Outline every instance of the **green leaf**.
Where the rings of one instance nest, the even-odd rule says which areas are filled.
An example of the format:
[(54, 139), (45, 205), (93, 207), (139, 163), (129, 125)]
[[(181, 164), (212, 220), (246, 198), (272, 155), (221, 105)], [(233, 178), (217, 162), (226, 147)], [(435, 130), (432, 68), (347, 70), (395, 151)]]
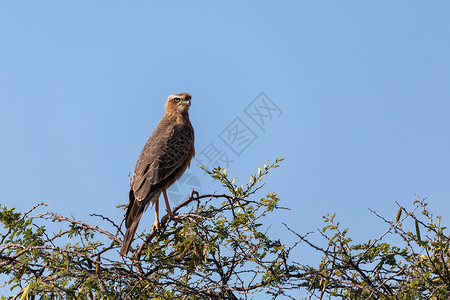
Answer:
[(28, 293), (31, 287), (31, 283), (29, 284), (25, 287), (22, 295), (20, 299), (23, 300), (28, 299)]
[(398, 211), (395, 219), (395, 223), (398, 223), (401, 217), (402, 212), (402, 208), (400, 207)]
[(421, 241), (421, 237), (420, 233), (419, 224), (417, 219), (415, 219), (415, 226), (416, 234), (418, 241)]

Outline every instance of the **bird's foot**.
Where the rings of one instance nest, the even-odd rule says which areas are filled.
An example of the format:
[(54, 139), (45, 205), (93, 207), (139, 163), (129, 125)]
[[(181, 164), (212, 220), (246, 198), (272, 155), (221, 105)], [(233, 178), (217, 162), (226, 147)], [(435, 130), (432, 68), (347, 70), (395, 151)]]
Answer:
[(152, 227), (152, 230), (159, 231), (161, 227), (161, 225), (159, 221), (157, 220), (156, 219)]

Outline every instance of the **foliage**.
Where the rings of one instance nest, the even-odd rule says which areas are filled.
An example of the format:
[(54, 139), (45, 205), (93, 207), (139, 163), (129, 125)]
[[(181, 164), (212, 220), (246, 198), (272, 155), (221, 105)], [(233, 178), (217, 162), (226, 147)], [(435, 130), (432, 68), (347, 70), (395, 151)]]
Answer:
[[(275, 168), (282, 159), (277, 159), (275, 163), (266, 165), (251, 177), (250, 183), (239, 187), (229, 180), (225, 169), (218, 168), (206, 172), (220, 181), (232, 194), (219, 194), (199, 195), (193, 191), (190, 198), (174, 208), (174, 215), (162, 217), (160, 231), (143, 232), (137, 240), (137, 247), (131, 249), (130, 257), (119, 258), (118, 251), (123, 233), (115, 222), (104, 216), (98, 216), (117, 232), (111, 232), (74, 219), (48, 212), (31, 216), (33, 212), (46, 205), (40, 203), (24, 214), (18, 213), (12, 208), (1, 207), (0, 221), (6, 231), (2, 232), (0, 253), (1, 257), (0, 272), (11, 276), (7, 284), (18, 291), (15, 298), (27, 299), (37, 294), (42, 299), (66, 298), (87, 299), (172, 299), (176, 298), (195, 299), (237, 299), (236, 295), (244, 295), (249, 292), (261, 290), (278, 293), (278, 279), (273, 270), (277, 269), (286, 252), (285, 247), (279, 240), (274, 240), (261, 230), (263, 218), (270, 212), (277, 208), (279, 199), (275, 193), (270, 193), (259, 199), (253, 199), (260, 186), (256, 186), (271, 168)], [(46, 226), (40, 224), (44, 221), (58, 222), (61, 229), (56, 234), (50, 233)]]
[[(219, 167), (206, 172), (224, 186), (228, 193), (201, 195), (192, 190), (190, 198), (173, 209), (175, 215), (162, 217), (160, 231), (142, 232), (135, 241), (128, 257), (120, 257), (118, 252), (123, 234), (120, 225), (106, 216), (92, 215), (102, 222), (101, 228), (51, 212), (36, 213), (46, 205), (40, 203), (24, 214), (0, 205), (0, 273), (9, 277), (7, 284), (15, 294), (11, 299), (67, 299), (239, 299), (258, 298), (259, 293), (266, 293), (275, 298), (284, 296), (291, 298), (301, 289), (312, 299), (335, 296), (356, 299), (444, 299), (450, 295), (449, 256), (449, 237), (444, 234), (446, 228), (441, 225), (442, 217), (436, 217), (427, 210), (427, 203), (419, 198), (412, 210), (400, 206), (394, 221), (390, 221), (375, 213), (388, 227), (383, 235), (363, 243), (354, 243), (347, 229), (342, 229), (334, 214), (324, 217), (325, 225), (319, 232), (326, 243), (323, 247), (310, 241), (311, 232), (301, 236), (286, 225), (286, 232), (291, 232), (297, 241), (289, 246), (279, 239), (268, 236), (269, 226), (263, 222), (266, 216), (280, 208), (277, 194), (271, 193), (259, 198), (262, 179), (283, 159), (278, 159), (274, 162), (260, 167), (247, 184), (238, 185), (227, 174), (227, 170)], [(323, 254), (317, 266), (304, 265), (298, 262), (299, 245), (306, 245)], [(394, 236), (396, 244), (386, 242)], [(58, 232), (51, 232), (56, 225)]]
[[(360, 244), (353, 243), (348, 234), (348, 229), (341, 230), (339, 223), (335, 221), (335, 215), (324, 217), (325, 224), (321, 233), (328, 242), (327, 248), (320, 248), (314, 245), (304, 238), (299, 237), (304, 241), (324, 255), (317, 269), (302, 268), (308, 273), (308, 280), (311, 290), (321, 291), (321, 295), (338, 296), (354, 299), (446, 299), (450, 296), (449, 249), (450, 238), (443, 233), (446, 228), (441, 226), (442, 216), (435, 217), (427, 208), (427, 203), (422, 199), (418, 198), (414, 203), (415, 207), (410, 211), (398, 204), (399, 208), (394, 221), (390, 221), (373, 211), (383, 222), (389, 226), (385, 233), (376, 239)], [(382, 241), (392, 234), (400, 240), (396, 246)], [(413, 223), (412, 230), (404, 229)], [(425, 231), (426, 235), (422, 238), (421, 231)], [(422, 212), (417, 216), (416, 210)]]

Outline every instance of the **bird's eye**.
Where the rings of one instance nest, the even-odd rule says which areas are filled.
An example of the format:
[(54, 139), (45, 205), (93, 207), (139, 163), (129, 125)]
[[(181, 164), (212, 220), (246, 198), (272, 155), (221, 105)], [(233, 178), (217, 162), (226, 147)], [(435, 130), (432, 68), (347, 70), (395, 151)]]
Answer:
[(173, 99), (175, 103), (177, 103), (181, 101), (181, 100), (182, 99), (177, 97)]

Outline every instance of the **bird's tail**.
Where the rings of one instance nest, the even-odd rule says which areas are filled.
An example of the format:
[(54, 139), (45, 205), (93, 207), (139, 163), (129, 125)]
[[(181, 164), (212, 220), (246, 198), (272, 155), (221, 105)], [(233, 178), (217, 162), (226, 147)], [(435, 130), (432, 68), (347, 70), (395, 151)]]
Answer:
[(130, 225), (126, 230), (126, 232), (123, 239), (122, 245), (120, 250), (120, 254), (121, 256), (125, 256), (128, 252), (135, 233), (139, 223), (141, 217), (143, 213), (143, 211), (141, 211), (134, 219)]
[(135, 233), (143, 213), (146, 209), (149, 204), (159, 200), (160, 191), (150, 193), (144, 201), (137, 201), (135, 198), (134, 193), (132, 189), (130, 189), (129, 197), (130, 199), (126, 213), (126, 218), (125, 225), (127, 229), (123, 239), (122, 245), (120, 251), (120, 256), (125, 256), (128, 252)]

